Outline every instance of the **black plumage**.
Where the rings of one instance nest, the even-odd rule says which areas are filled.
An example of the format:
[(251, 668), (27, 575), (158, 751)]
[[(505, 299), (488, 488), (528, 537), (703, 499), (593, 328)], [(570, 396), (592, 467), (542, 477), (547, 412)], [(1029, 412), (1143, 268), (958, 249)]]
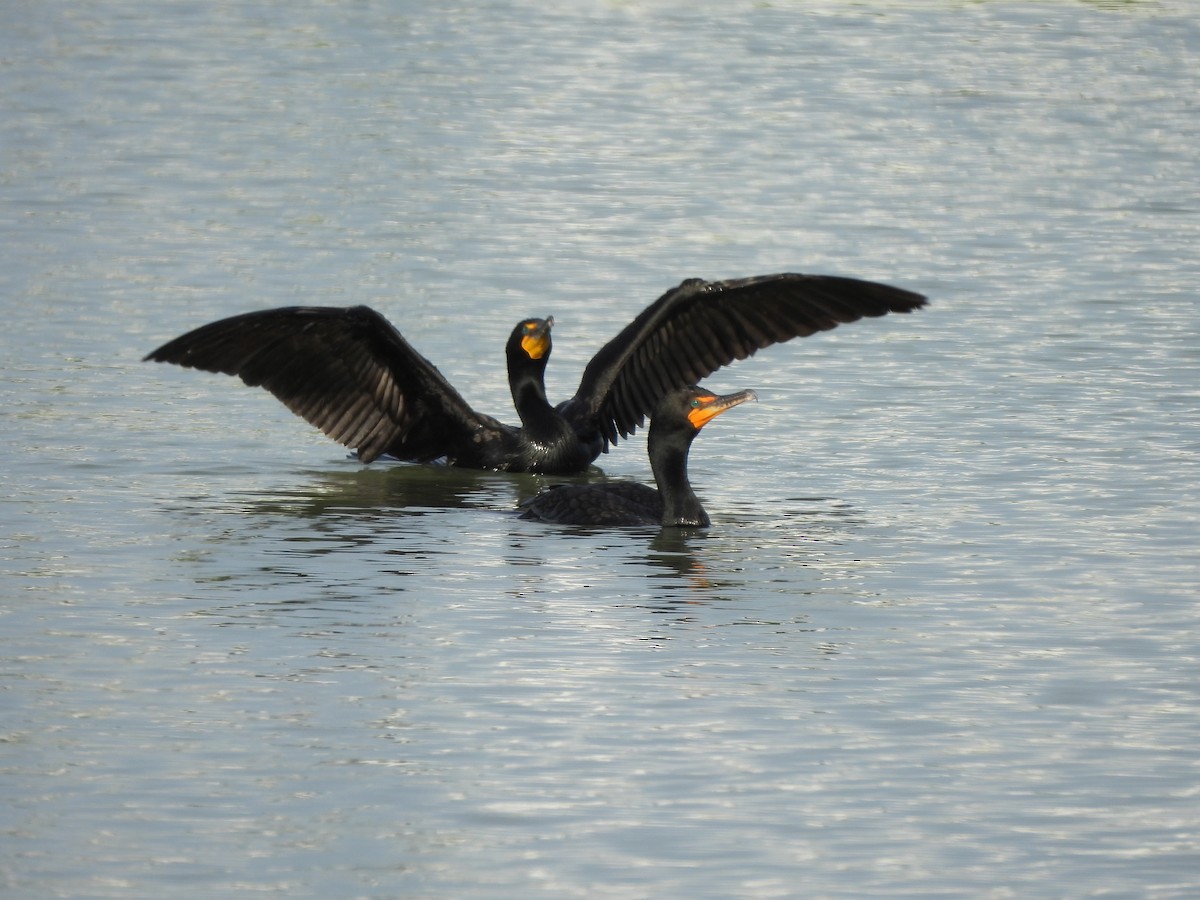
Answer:
[(521, 505), (521, 517), (555, 524), (609, 527), (620, 526), (708, 527), (711, 521), (689, 482), (687, 467), (691, 443), (706, 423), (726, 410), (757, 397), (752, 390), (721, 396), (695, 386), (672, 391), (662, 398), (651, 417), (647, 439), (648, 453), (658, 489), (637, 483), (619, 482), (554, 485)]
[(668, 391), (695, 383), (722, 366), (772, 344), (802, 337), (862, 318), (916, 310), (927, 303), (921, 295), (892, 286), (843, 277), (788, 273), (715, 282), (691, 278), (665, 293), (598, 351), (586, 367), (574, 397), (554, 407), (545, 396), (544, 373), (551, 350), (552, 318), (524, 320), (515, 327), (506, 346), (509, 381), (520, 428), (475, 411), (428, 360), (416, 351), (388, 321), (371, 308), (286, 307), (238, 315), (197, 328), (150, 353), (146, 359), (239, 376), (248, 384), (266, 388), (297, 414), (369, 462), (386, 453), (402, 460), (425, 462), (441, 459), (452, 465), (498, 470), (567, 473), (583, 471), (607, 447), (633, 432)]

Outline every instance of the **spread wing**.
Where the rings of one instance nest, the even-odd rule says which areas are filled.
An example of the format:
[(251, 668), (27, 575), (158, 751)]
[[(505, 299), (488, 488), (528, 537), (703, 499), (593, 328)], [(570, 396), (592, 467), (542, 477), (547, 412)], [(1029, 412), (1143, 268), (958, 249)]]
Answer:
[(690, 278), (658, 298), (595, 355), (585, 369), (577, 394), (560, 409), (580, 434), (598, 434), (609, 444), (634, 432), (666, 392), (698, 382), (722, 366), (751, 355), (761, 348), (858, 320), (894, 312), (910, 312), (926, 304), (926, 299), (918, 294), (888, 285), (844, 277), (788, 273), (714, 282)]
[(290, 307), (253, 312), (210, 323), (171, 341), (149, 354), (145, 359), (238, 376), (248, 385), (264, 387), (293, 411), (333, 439), (356, 450), (363, 462), (370, 462), (385, 452), (412, 461), (468, 457), (479, 453), (480, 438), (498, 434), (508, 427), (473, 410), (433, 365), (413, 348), (383, 316), (366, 306), (348, 308)]

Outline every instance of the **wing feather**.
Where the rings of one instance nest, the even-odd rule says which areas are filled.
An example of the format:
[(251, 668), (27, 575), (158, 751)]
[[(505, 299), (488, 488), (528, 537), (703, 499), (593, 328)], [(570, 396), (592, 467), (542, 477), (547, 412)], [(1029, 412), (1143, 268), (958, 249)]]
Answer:
[(474, 411), (433, 365), (409, 345), (399, 332), (375, 310), (362, 306), (350, 308), (290, 307), (255, 312), (212, 322), (163, 345), (145, 358), (240, 377), (247, 385), (264, 387), (295, 413), (337, 441), (356, 450), (366, 463), (387, 452), (404, 459), (426, 461), (443, 456), (457, 458), (477, 452), (479, 432), (500, 434), (506, 426)]
[(581, 435), (598, 434), (609, 444), (630, 434), (643, 423), (661, 397), (671, 390), (698, 382), (721, 367), (771, 345), (823, 331), (867, 317), (910, 312), (926, 304), (926, 299), (919, 294), (884, 284), (843, 277), (786, 273), (715, 282), (688, 279), (659, 298), (598, 352), (585, 369), (576, 396), (561, 407), (563, 413)]

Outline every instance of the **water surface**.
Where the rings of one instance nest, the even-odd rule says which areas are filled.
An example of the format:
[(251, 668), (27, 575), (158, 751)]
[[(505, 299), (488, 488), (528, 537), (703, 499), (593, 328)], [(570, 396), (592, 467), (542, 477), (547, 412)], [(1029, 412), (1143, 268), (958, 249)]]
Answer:
[[(1195, 896), (1200, 890), (1198, 563), (1200, 359), (1197, 340), (1200, 29), (1191, 3), (773, 4), (334, 4), (138, 5), (115, 0), (79, 9), (47, 4), (9, 12), (0, 44), (3, 401), (0, 583), (4, 659), (0, 883), (10, 897), (388, 897)], [(693, 477), (715, 523), (706, 533), (564, 531), (516, 519), (512, 509), (542, 478), (358, 463), (261, 392), (224, 378), (140, 362), (160, 342), (217, 317), (275, 305), (368, 303), (384, 312), (481, 409), (512, 421), (500, 346), (518, 318), (556, 316), (550, 393), (568, 397), (589, 355), (648, 302), (686, 276), (730, 277), (789, 269), (884, 279), (931, 295), (932, 307), (773, 348), (708, 379), (721, 392), (754, 387), (761, 398), (710, 425), (693, 450)], [(649, 480), (640, 436), (598, 461), (607, 476)]]

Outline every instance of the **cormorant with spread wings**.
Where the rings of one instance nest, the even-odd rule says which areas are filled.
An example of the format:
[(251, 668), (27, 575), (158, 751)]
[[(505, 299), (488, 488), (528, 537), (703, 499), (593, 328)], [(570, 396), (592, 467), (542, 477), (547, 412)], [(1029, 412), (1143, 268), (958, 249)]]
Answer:
[(586, 367), (575, 395), (554, 407), (547, 398), (543, 378), (551, 350), (552, 317), (526, 319), (515, 327), (506, 345), (509, 384), (521, 426), (511, 426), (474, 410), (427, 359), (418, 353), (384, 317), (370, 307), (286, 307), (242, 314), (204, 325), (161, 346), (145, 359), (238, 376), (248, 385), (264, 387), (292, 410), (368, 463), (385, 454), (404, 460), (497, 470), (560, 473), (582, 472), (603, 451), (638, 428), (666, 394), (698, 382), (719, 368), (766, 347), (868, 317), (911, 312), (926, 304), (924, 296), (888, 285), (845, 277), (785, 273), (713, 282), (690, 278), (661, 296), (596, 353)]

